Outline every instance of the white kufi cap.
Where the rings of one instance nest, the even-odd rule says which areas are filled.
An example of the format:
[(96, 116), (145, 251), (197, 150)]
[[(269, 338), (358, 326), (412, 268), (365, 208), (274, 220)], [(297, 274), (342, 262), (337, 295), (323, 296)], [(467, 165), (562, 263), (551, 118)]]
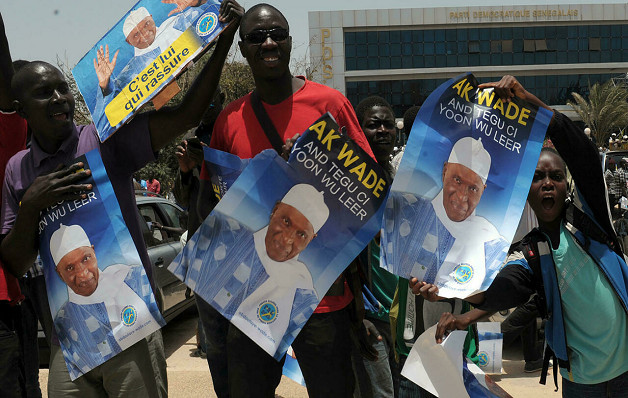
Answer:
[(491, 163), (491, 158), (489, 153), (484, 148), (481, 139), (474, 139), (471, 137), (464, 137), (456, 142), (453, 147), (448, 160), (449, 163), (457, 163), (467, 167), (476, 173), (482, 180), (485, 184), (488, 177)]
[(66, 226), (62, 224), (52, 235), (50, 241), (50, 251), (56, 266), (64, 256), (73, 250), (85, 246), (92, 246), (86, 233), (81, 226), (77, 225)]
[(150, 16), (150, 14), (145, 7), (141, 7), (137, 9), (130, 12), (123, 25), (123, 33), (126, 38), (130, 33), (141, 21)]
[(312, 185), (306, 184), (296, 184), (286, 194), (281, 201), (283, 203), (292, 206), (304, 215), (309, 220), (313, 227), (315, 233), (317, 233), (327, 220), (329, 216), (329, 210), (324, 201), (323, 192), (319, 192)]

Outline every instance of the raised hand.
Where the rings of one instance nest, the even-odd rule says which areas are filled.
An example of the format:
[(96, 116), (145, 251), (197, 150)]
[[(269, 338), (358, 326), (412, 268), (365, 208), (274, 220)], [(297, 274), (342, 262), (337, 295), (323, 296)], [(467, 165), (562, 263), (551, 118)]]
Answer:
[(223, 34), (228, 33), (235, 34), (239, 26), (242, 17), (244, 13), (244, 8), (238, 4), (238, 2), (234, 0), (224, 0), (221, 5), (219, 12), (219, 21), (223, 23), (231, 23), (225, 30)]
[(188, 144), (186, 140), (183, 140), (176, 148), (175, 155), (177, 158), (181, 172), (186, 173), (192, 170), (197, 164), (188, 156)]
[(503, 102), (510, 102), (512, 98), (517, 97), (522, 99), (535, 105), (546, 109), (553, 112), (552, 108), (544, 103), (533, 94), (527, 91), (515, 77), (508, 75), (504, 75), (500, 81), (496, 82), (485, 83), (478, 85), (478, 89), (494, 88), (496, 95), (498, 95)]
[(93, 59), (94, 67), (98, 80), (99, 86), (102, 90), (106, 90), (111, 76), (115, 67), (119, 50), (116, 51), (113, 57), (113, 59), (109, 60), (109, 50), (108, 45), (105, 45), (105, 48), (103, 52), (103, 46), (101, 45), (97, 52), (97, 58)]
[(199, 6), (203, 1), (201, 0), (162, 0), (162, 3), (167, 4), (175, 4), (176, 6), (174, 9), (169, 12), (168, 16), (184, 11), (186, 8), (191, 7)]

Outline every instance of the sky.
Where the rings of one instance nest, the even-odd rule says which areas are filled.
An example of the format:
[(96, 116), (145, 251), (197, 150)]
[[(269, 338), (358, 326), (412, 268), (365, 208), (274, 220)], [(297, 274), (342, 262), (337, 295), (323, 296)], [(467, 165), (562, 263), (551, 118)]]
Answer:
[[(56, 64), (58, 59), (72, 68), (88, 51), (137, 1), (133, 0), (109, 0), (103, 1), (85, 0), (0, 0), (0, 10), (4, 20), (13, 59), (41, 60)], [(305, 59), (308, 40), (308, 11), (396, 8), (408, 8), (432, 5), (436, 3), (418, 0), (394, 0), (390, 1), (362, 0), (319, 0), (315, 1), (297, 0), (264, 0), (283, 12), (289, 22), (293, 39), (293, 59)], [(439, 0), (438, 5), (444, 7), (529, 5), (540, 4), (596, 4), (597, 0), (554, 0), (550, 2), (539, 0), (533, 1), (519, 0), (515, 1), (503, 0)], [(240, 4), (247, 8), (259, 2), (254, 0), (241, 0)], [(625, 0), (604, 0), (604, 3), (624, 3)]]

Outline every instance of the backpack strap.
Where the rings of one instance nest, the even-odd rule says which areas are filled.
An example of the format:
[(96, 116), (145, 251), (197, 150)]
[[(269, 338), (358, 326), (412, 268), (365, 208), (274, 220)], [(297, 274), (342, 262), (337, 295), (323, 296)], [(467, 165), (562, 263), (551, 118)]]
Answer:
[(254, 90), (251, 94), (250, 98), (252, 107), (257, 119), (265, 134), (274, 149), (281, 155), (284, 142), (280, 136), (266, 111), (256, 90)]
[(545, 349), (543, 360), (543, 364), (540, 377), (539, 384), (546, 385), (547, 371), (548, 373), (550, 359), (553, 359), (553, 375), (555, 387), (555, 392), (559, 390), (557, 382), (558, 378), (558, 362), (556, 357), (553, 351), (547, 343)]
[(545, 239), (538, 229), (534, 228), (519, 244), (519, 248), (522, 252), (532, 272), (535, 289), (537, 293), (534, 298), (537, 308), (542, 318), (547, 319), (548, 317), (544, 285), (541, 268), (540, 258), (540, 254), (538, 246), (538, 241), (544, 241)]
[(591, 238), (597, 241), (608, 245), (613, 251), (617, 251), (614, 237), (611, 237), (601, 228), (587, 215), (572, 202), (567, 205), (565, 215), (567, 222), (577, 229), (582, 232), (586, 240), (585, 245), (585, 249), (588, 250), (589, 243), (588, 239)]

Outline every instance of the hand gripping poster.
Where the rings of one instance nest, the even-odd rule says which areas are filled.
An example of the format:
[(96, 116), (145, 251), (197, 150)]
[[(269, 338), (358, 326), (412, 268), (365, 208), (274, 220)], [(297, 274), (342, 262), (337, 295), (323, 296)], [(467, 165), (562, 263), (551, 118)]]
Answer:
[(150, 101), (214, 41), (226, 26), (218, 21), (220, 0), (201, 0), (190, 6), (187, 1), (169, 0), (139, 0), (78, 63), (72, 71), (78, 87), (90, 111), (101, 141), (105, 140), (124, 123), (131, 119), (135, 111)]
[(341, 135), (331, 115), (326, 114), (312, 125), (296, 143), (287, 163), (273, 150), (264, 151), (252, 159), (169, 268), (193, 290), (277, 360), (281, 359), (331, 285), (380, 228), (384, 201), (388, 188), (380, 168), (374, 160), (345, 135)]
[(506, 256), (521, 215), (547, 127), (552, 114), (544, 108), (540, 109), (517, 98), (507, 103), (502, 102), (492, 89), (477, 90), (478, 83), (472, 74), (464, 74), (448, 81), (436, 89), (427, 99), (417, 115), (387, 202), (382, 229), (381, 258), (383, 267), (393, 273), (407, 278), (414, 277), (438, 286), (440, 296), (463, 298), (488, 288)]
[(92, 172), (86, 183), (92, 184), (93, 188), (84, 199), (60, 202), (42, 212), (39, 225), (40, 241), (40, 254), (43, 265), (49, 304), (56, 332), (71, 379), (74, 380), (157, 330), (165, 324), (157, 305), (147, 276), (134, 243), (128, 231), (98, 150), (93, 150), (78, 158)]

